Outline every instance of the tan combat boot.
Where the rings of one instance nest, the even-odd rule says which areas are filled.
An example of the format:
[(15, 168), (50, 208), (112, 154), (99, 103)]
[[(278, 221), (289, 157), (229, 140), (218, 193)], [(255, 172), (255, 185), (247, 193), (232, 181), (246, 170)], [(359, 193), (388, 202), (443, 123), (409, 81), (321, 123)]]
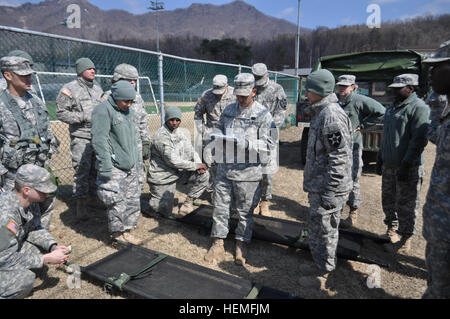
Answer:
[(123, 233), (121, 232), (115, 232), (111, 234), (112, 246), (116, 248), (119, 248), (121, 244), (122, 245), (127, 243), (127, 241), (125, 238)]
[(178, 214), (180, 216), (184, 216), (192, 212), (194, 209), (193, 202), (194, 204), (194, 198), (188, 197), (187, 197), (182, 205), (179, 209)]
[(342, 226), (347, 227), (353, 227), (356, 225), (357, 221), (358, 213), (357, 209), (351, 210), (353, 209), (351, 209), (347, 218), (348, 219), (343, 220), (342, 222)]
[(76, 218), (79, 220), (84, 221), (88, 220), (87, 200), (86, 198), (79, 198), (81, 199), (77, 199), (76, 206)]
[(389, 227), (387, 231), (387, 235), (389, 238), (392, 244), (396, 244), (397, 243), (401, 240), (401, 236), (397, 233), (397, 227)]
[(123, 232), (123, 236), (127, 242), (132, 244), (135, 245), (141, 245), (143, 241), (137, 238), (133, 235), (132, 234), (132, 230), (125, 230), (127, 231)]
[(239, 240), (236, 240), (235, 255), (235, 263), (238, 265), (244, 266), (246, 262), (246, 259), (245, 259), (247, 248), (245, 243)]
[(224, 244), (223, 239), (217, 238), (215, 238), (210, 248), (207, 253), (204, 257), (205, 261), (209, 262), (210, 263), (218, 260), (222, 258), (225, 252), (224, 249)]
[(410, 237), (406, 239), (402, 239), (400, 243), (402, 245), (398, 248), (397, 253), (404, 254), (408, 254), (411, 248), (411, 245), (412, 237)]
[(259, 214), (263, 216), (271, 217), (271, 214), (269, 208), (269, 203), (271, 203), (267, 200), (261, 200), (259, 207), (260, 207), (260, 211)]
[(260, 201), (257, 206), (255, 208), (253, 212), (254, 215), (256, 215), (260, 214)]

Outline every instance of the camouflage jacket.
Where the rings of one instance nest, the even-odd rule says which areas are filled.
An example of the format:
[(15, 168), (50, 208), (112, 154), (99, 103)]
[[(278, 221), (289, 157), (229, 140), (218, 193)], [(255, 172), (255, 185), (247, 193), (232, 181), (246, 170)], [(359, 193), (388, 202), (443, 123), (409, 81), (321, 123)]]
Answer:
[(282, 86), (270, 80), (265, 86), (261, 87), (257, 87), (257, 93), (254, 100), (268, 108), (271, 114), (277, 128), (281, 128), (284, 123), (287, 106), (287, 99), (286, 95)]
[(440, 126), (441, 116), (445, 107), (447, 104), (447, 95), (438, 95), (432, 91), (428, 96), (425, 103), (429, 105), (430, 109), (430, 124), (428, 132), (428, 138), (432, 143), (436, 144), (437, 138), (439, 134), (438, 130)]
[(151, 141), (151, 153), (150, 164), (148, 172), (148, 182), (154, 184), (163, 185), (172, 183), (179, 179), (179, 172), (183, 170), (192, 171), (198, 170), (196, 163), (201, 163), (200, 157), (195, 151), (189, 138), (181, 131), (183, 130), (179, 128), (171, 132), (165, 124), (157, 130)]
[(209, 149), (214, 146), (214, 158), (216, 163), (218, 163), (218, 170), (224, 173), (229, 180), (240, 181), (257, 181), (261, 180), (263, 174), (269, 173), (267, 165), (273, 163), (272, 158), (277, 155), (276, 152), (278, 144), (278, 131), (271, 115), (268, 109), (260, 103), (255, 101), (249, 108), (240, 108), (239, 103), (236, 102), (227, 106), (222, 114), (215, 131), (216, 134), (232, 137), (235, 142), (230, 142), (216, 137), (208, 146)]
[(47, 252), (52, 245), (57, 243), (47, 230), (42, 227), (40, 217), (41, 215), (38, 203), (33, 204), (24, 210), (14, 190), (0, 194), (0, 204), (3, 209), (2, 214), (0, 214), (0, 270), (19, 268), (35, 269), (43, 266), (43, 258), (41, 254), (25, 254), (19, 252), (24, 242), (27, 241)]
[(42, 167), (49, 163), (52, 154), (57, 153), (58, 146), (58, 142), (52, 132), (47, 109), (42, 102), (37, 96), (27, 92), (24, 97), (18, 98), (11, 95), (8, 90), (0, 91), (0, 150), (1, 154), (0, 173), (2, 176), (8, 169), (17, 170), (22, 164), (35, 164)]
[[(134, 119), (136, 130), (136, 138), (138, 142), (138, 146), (141, 151), (142, 149), (142, 141), (150, 141), (150, 131), (148, 123), (148, 114), (145, 109), (144, 101), (138, 92), (134, 101), (131, 107), (134, 113)], [(102, 99), (107, 99), (111, 95), (111, 91), (109, 90), (103, 94)]]
[(351, 133), (352, 127), (350, 120), (338, 102), (337, 96), (333, 93), (311, 107), (312, 113), (312, 119), (310, 125), (308, 140), (306, 163), (304, 169), (304, 181), (303, 185), (304, 191), (309, 192), (339, 196), (349, 193), (352, 188), (352, 153), (353, 145)]
[(447, 248), (450, 243), (450, 233), (449, 229), (450, 225), (450, 140), (450, 106), (447, 102), (447, 106), (443, 112), (441, 118), (441, 125), (436, 143), (436, 156), (431, 176), (426, 205), (424, 206), (423, 215), (424, 220), (423, 229), (423, 234), (426, 239), (433, 242), (439, 241), (443, 241)]
[(91, 115), (94, 107), (102, 102), (103, 89), (95, 83), (89, 83), (79, 76), (77, 79), (65, 85), (61, 90), (56, 99), (56, 115), (59, 120), (68, 124), (69, 124), (69, 131), (71, 136), (89, 139), (91, 138), (90, 130), (91, 128)]
[(212, 93), (213, 89), (209, 89), (202, 94), (194, 108), (194, 120), (204, 122), (204, 116), (206, 113), (206, 128), (214, 128), (217, 124), (219, 120), (222, 113), (226, 106), (236, 101), (236, 98), (234, 94), (234, 88), (229, 85), (224, 94), (220, 100)]

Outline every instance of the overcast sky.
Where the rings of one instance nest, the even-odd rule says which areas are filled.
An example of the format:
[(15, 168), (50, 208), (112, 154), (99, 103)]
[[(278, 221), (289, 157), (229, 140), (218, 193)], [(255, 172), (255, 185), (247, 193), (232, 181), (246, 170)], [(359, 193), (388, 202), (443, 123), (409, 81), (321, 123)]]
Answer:
[[(326, 26), (331, 28), (344, 25), (365, 24), (368, 18), (374, 11), (366, 12), (370, 4), (378, 4), (380, 9), (381, 18), (381, 22), (390, 21), (397, 19), (406, 19), (429, 14), (437, 14), (450, 13), (450, 0), (343, 0), (339, 1), (335, 0), (301, 0), (301, 12), (300, 23), (302, 27), (313, 28), (320, 26)], [(275, 17), (285, 19), (295, 24), (297, 24), (298, 0), (245, 0), (246, 3), (254, 6), (265, 14)], [(105, 10), (112, 9), (119, 9), (126, 10), (135, 14), (141, 14), (149, 12), (150, 1), (144, 0), (88, 0), (93, 4)], [(187, 8), (193, 3), (208, 3), (216, 5), (228, 4), (232, 0), (198, 0), (194, 1), (170, 0), (163, 1), (166, 10), (173, 10), (179, 8)], [(0, 0), (0, 5), (9, 5), (16, 6), (27, 2), (38, 3), (43, 0)]]

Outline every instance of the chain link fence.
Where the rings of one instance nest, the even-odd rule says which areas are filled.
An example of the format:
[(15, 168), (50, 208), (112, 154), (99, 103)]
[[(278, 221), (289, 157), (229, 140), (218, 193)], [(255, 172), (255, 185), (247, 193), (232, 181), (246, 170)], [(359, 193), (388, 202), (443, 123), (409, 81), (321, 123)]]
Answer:
[[(33, 78), (33, 89), (45, 103), (49, 111), (53, 133), (60, 142), (59, 153), (52, 158), (51, 165), (61, 182), (60, 193), (61, 197), (69, 197), (71, 193), (71, 186), (73, 182), (73, 170), (70, 157), (70, 141), (68, 125), (57, 120), (55, 112), (56, 104), (55, 99), (63, 85), (76, 79), (75, 62), (78, 58), (87, 57), (91, 59), (96, 67), (96, 81), (104, 91), (109, 90), (114, 69), (118, 64), (127, 63), (136, 67), (139, 73), (138, 90), (144, 100), (146, 109), (149, 114), (149, 125), (152, 136), (161, 125), (161, 110), (168, 105), (176, 105), (184, 112), (181, 126), (189, 130), (193, 137), (194, 127), (194, 118), (193, 109), (202, 92), (212, 87), (212, 78), (219, 73), (228, 76), (229, 85), (233, 85), (234, 76), (242, 72), (251, 72), (251, 67), (185, 58), (139, 49), (25, 30), (10, 27), (0, 26), (0, 57), (15, 49), (23, 50), (30, 54), (34, 61), (33, 69), (38, 72)], [(275, 72), (269, 71), (271, 79), (283, 86), (288, 98), (288, 111), (284, 127), (295, 124), (295, 105), (297, 100), (299, 83), (297, 77)]]

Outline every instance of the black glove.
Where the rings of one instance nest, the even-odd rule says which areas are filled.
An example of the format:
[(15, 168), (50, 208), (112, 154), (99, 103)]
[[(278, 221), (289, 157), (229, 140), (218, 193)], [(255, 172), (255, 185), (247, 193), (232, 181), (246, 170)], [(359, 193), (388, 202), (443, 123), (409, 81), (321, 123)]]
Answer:
[(397, 177), (398, 181), (405, 182), (407, 182), (409, 179), (409, 170), (410, 166), (408, 164), (404, 164), (404, 162), (398, 170), (397, 173)]
[(151, 149), (150, 145), (150, 141), (144, 140), (142, 142), (142, 153), (143, 159), (144, 161), (150, 159)]
[(337, 202), (335, 196), (331, 194), (327, 194), (321, 195), (321, 205), (324, 209), (329, 210), (333, 209), (337, 207)]
[(382, 157), (378, 157), (377, 159), (376, 166), (376, 173), (381, 176), (382, 174), (382, 170), (383, 162), (381, 158)]

